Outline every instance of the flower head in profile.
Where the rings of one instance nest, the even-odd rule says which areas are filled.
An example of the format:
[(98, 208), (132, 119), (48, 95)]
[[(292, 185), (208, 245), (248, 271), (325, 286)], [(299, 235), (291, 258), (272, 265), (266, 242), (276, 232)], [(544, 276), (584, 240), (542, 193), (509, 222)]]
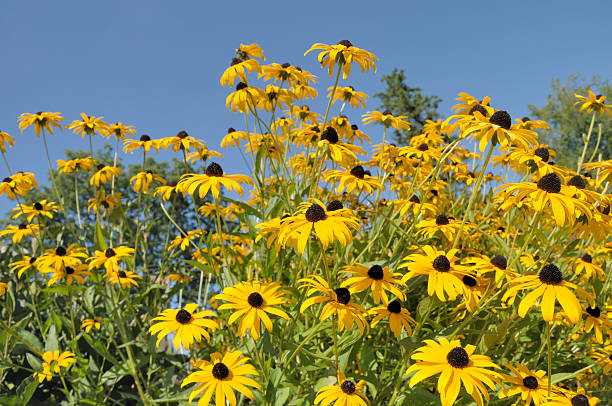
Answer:
[(95, 165), (95, 161), (90, 156), (85, 158), (76, 158), (69, 160), (57, 160), (58, 165), (58, 169), (60, 173), (68, 174), (74, 172), (83, 171), (88, 172), (92, 170)]
[(132, 271), (125, 270), (121, 270), (117, 272), (106, 273), (106, 278), (113, 284), (120, 284), (121, 288), (126, 289), (130, 288), (132, 285), (137, 287), (139, 283), (135, 280), (143, 278), (141, 276)]
[(35, 179), (34, 174), (26, 172), (19, 172), (5, 178), (0, 183), (0, 196), (5, 194), (8, 198), (17, 199), (17, 195), (24, 196), (34, 188), (38, 189), (38, 185)]
[(75, 267), (81, 264), (83, 259), (88, 257), (87, 256), (85, 248), (80, 247), (73, 243), (67, 247), (59, 246), (55, 249), (48, 249), (38, 258), (38, 268), (43, 273), (49, 272), (69, 266)]
[(383, 319), (388, 318), (389, 327), (396, 338), (400, 335), (403, 329), (405, 329), (408, 335), (412, 335), (412, 329), (410, 323), (415, 324), (415, 320), (411, 316), (408, 310), (404, 308), (399, 300), (393, 300), (386, 305), (375, 307), (369, 310), (368, 314), (375, 316), (371, 323), (372, 327), (376, 326)]
[(408, 375), (413, 374), (408, 384), (411, 388), (421, 381), (434, 375), (440, 374), (437, 386), (442, 406), (452, 406), (456, 400), (463, 384), (468, 394), (480, 405), (484, 405), (483, 398), (489, 403), (488, 386), (491, 390), (495, 390), (495, 383), (499, 378), (499, 374), (487, 368), (498, 368), (487, 356), (474, 354), (476, 347), (472, 345), (462, 347), (459, 340), (450, 341), (445, 338), (440, 338), (437, 342), (433, 340), (425, 340), (426, 345), (417, 349), (411, 358), (418, 361), (407, 370)]
[(32, 256), (24, 255), (22, 259), (11, 263), (9, 265), (11, 272), (17, 272), (18, 278), (21, 278), (22, 274), (27, 271), (31, 269), (38, 269), (37, 264), (38, 257)]
[[(518, 313), (520, 317), (525, 317), (529, 309), (535, 305), (538, 299), (541, 299), (540, 305), (543, 318), (546, 322), (554, 322), (555, 302), (559, 303), (570, 321), (575, 324), (581, 320), (582, 312), (582, 307), (572, 290), (581, 290), (578, 286), (565, 280), (562, 272), (555, 264), (548, 264), (543, 266), (537, 275), (527, 275), (516, 278), (509, 282), (511, 286), (505, 293), (502, 300), (508, 300), (512, 304), (516, 295), (521, 290), (531, 290), (521, 301), (518, 308)], [(584, 296), (589, 296), (584, 292)]]
[(362, 116), (364, 124), (374, 123), (383, 125), (385, 128), (392, 127), (398, 130), (407, 130), (411, 128), (411, 124), (408, 120), (409, 116), (394, 116), (390, 110), (386, 110), (382, 112), (376, 111), (372, 111), (368, 112)]
[(49, 134), (53, 134), (53, 127), (61, 129), (60, 121), (64, 120), (60, 113), (56, 112), (39, 112), (34, 114), (30, 113), (24, 113), (19, 116), (19, 123), (18, 125), (22, 133), (27, 128), (34, 124), (35, 135), (40, 136), (41, 130), (46, 130)]
[(48, 282), (48, 286), (50, 286), (63, 279), (65, 279), (66, 286), (71, 286), (72, 282), (76, 281), (81, 284), (85, 284), (84, 276), (92, 276), (91, 272), (87, 271), (87, 266), (83, 264), (75, 264), (72, 266), (67, 266), (55, 269), (53, 271), (51, 279)]
[(600, 399), (594, 396), (588, 395), (581, 387), (576, 392), (569, 390), (564, 390), (559, 393), (554, 393), (551, 399), (544, 402), (540, 406), (594, 406), (600, 403)]
[(353, 238), (351, 230), (359, 230), (359, 221), (350, 209), (344, 208), (341, 202), (336, 200), (331, 202), (326, 206), (319, 200), (315, 199), (312, 203), (306, 202), (302, 203), (298, 212), (281, 223), (281, 231), (279, 237), (280, 242), (284, 247), (291, 239), (296, 238), (298, 242), (297, 248), (298, 252), (303, 253), (313, 231), (324, 248), (334, 241), (338, 241), (345, 247)]
[(95, 134), (99, 134), (106, 135), (108, 132), (108, 123), (101, 120), (104, 117), (99, 117), (89, 116), (84, 113), (81, 113), (82, 120), (75, 120), (65, 128), (72, 129), (75, 134), (81, 135), (83, 139), (85, 135), (94, 136)]
[(119, 191), (112, 194), (106, 194), (105, 189), (99, 189), (96, 197), (92, 198), (88, 200), (88, 205), (87, 209), (88, 213), (92, 210), (97, 214), (101, 208), (105, 208), (107, 212), (111, 212), (114, 208), (122, 205), (121, 198), (122, 200), (122, 195)]
[(125, 125), (121, 122), (118, 122), (113, 124), (107, 124), (106, 132), (101, 135), (105, 136), (107, 139), (114, 135), (118, 141), (124, 141), (127, 135), (132, 136), (136, 134), (136, 129), (132, 128), (134, 127)]
[(607, 113), (612, 117), (612, 105), (605, 103), (607, 97), (603, 95), (599, 94), (594, 94), (589, 88), (588, 93), (588, 97), (576, 94), (573, 95), (579, 100), (574, 104), (576, 105), (581, 104), (579, 111), (583, 111), (586, 109), (587, 113), (596, 112), (600, 114)]
[(135, 253), (135, 249), (122, 246), (113, 248), (107, 248), (105, 251), (95, 250), (95, 255), (89, 258), (89, 269), (99, 268), (103, 265), (108, 273), (116, 273), (119, 269), (119, 262), (124, 261)]
[(4, 295), (8, 289), (9, 287), (7, 283), (1, 282), (0, 283), (0, 296)]
[(252, 184), (251, 179), (245, 175), (226, 175), (220, 165), (212, 161), (207, 167), (204, 174), (197, 174), (191, 173), (182, 175), (177, 185), (177, 191), (194, 195), (198, 189), (199, 198), (203, 198), (210, 192), (212, 192), (214, 199), (218, 199), (220, 194), (221, 186), (223, 186), (229, 191), (235, 190), (242, 195), (245, 193), (240, 183)]
[(46, 378), (49, 382), (52, 378), (54, 373), (56, 374), (60, 373), (61, 368), (69, 369), (71, 365), (76, 363), (75, 354), (69, 351), (62, 352), (61, 355), (59, 350), (54, 351), (45, 351), (42, 356), (43, 361), (42, 364), (42, 372), (34, 372), (33, 376), (38, 378), (39, 382), (43, 382)]
[(303, 55), (306, 55), (310, 52), (316, 50), (322, 50), (318, 56), (318, 60), (322, 68), (328, 67), (328, 74), (332, 76), (336, 63), (340, 64), (342, 69), (344, 80), (348, 77), (351, 71), (352, 62), (356, 62), (364, 73), (371, 69), (376, 73), (376, 67), (375, 63), (378, 58), (372, 53), (356, 47), (348, 40), (342, 40), (336, 45), (329, 45), (322, 43), (316, 43)]
[[(345, 103), (348, 103), (351, 107), (356, 108), (360, 107), (365, 108), (367, 98), (368, 98), (367, 94), (363, 92), (357, 91), (351, 86), (341, 87), (336, 88), (332, 102), (333, 103), (339, 100)], [(329, 90), (328, 98), (332, 96), (333, 86), (327, 89)]]
[(7, 235), (12, 235), (12, 240), (14, 244), (20, 243), (24, 237), (31, 237), (39, 233), (40, 227), (38, 224), (32, 223), (29, 224), (23, 223), (17, 226), (13, 225), (8, 225), (5, 229), (0, 231), (0, 237)]
[(249, 59), (243, 60), (239, 58), (233, 58), (231, 62), (229, 67), (225, 70), (221, 77), (220, 82), (221, 86), (233, 86), (235, 81), (238, 80), (241, 82), (248, 83), (246, 75), (247, 72), (254, 72), (261, 73), (261, 67), (258, 61), (254, 59)]
[(211, 362), (204, 360), (196, 362), (195, 366), (198, 370), (188, 375), (182, 382), (181, 387), (194, 383), (198, 384), (193, 390), (188, 398), (190, 403), (198, 394), (202, 393), (201, 397), (198, 402), (198, 405), (203, 406), (209, 405), (213, 397), (217, 406), (223, 406), (228, 402), (230, 406), (236, 406), (237, 402), (235, 392), (236, 391), (253, 401), (254, 397), (252, 391), (248, 386), (261, 389), (261, 386), (254, 380), (244, 375), (251, 375), (258, 376), (259, 374), (252, 365), (248, 363), (249, 358), (243, 357), (241, 351), (238, 350), (234, 351), (228, 351), (223, 354), (219, 353), (211, 353)]
[(226, 99), (226, 108), (230, 109), (234, 112), (245, 112), (248, 114), (256, 108), (261, 102), (267, 98), (266, 92), (257, 87), (249, 86), (244, 82), (239, 82), (235, 89), (235, 91), (229, 94)]
[(268, 332), (272, 331), (273, 325), (268, 313), (278, 316), (286, 320), (290, 320), (289, 315), (277, 307), (287, 302), (281, 285), (275, 282), (267, 283), (262, 283), (258, 281), (251, 282), (240, 282), (234, 286), (225, 288), (222, 293), (215, 296), (215, 300), (222, 300), (228, 302), (219, 306), (217, 310), (235, 310), (228, 320), (228, 324), (232, 324), (239, 319), (241, 319), (238, 329), (238, 335), (243, 336), (248, 329), (255, 340), (259, 339), (262, 321)]
[(99, 317), (95, 317), (91, 319), (84, 319), (80, 327), (80, 328), (85, 330), (86, 333), (89, 333), (92, 328), (94, 328), (98, 330), (101, 328), (102, 319), (98, 318)]
[(383, 185), (378, 180), (378, 179), (367, 174), (367, 172), (361, 165), (357, 165), (349, 170), (342, 171), (340, 170), (328, 170), (325, 174), (325, 180), (328, 182), (338, 182), (336, 193), (342, 193), (345, 188), (347, 193), (352, 193), (356, 191), (368, 193), (372, 193), (376, 190), (383, 190)]
[(263, 50), (258, 44), (255, 43), (248, 45), (241, 44), (239, 48), (235, 51), (238, 58), (245, 60), (251, 58), (258, 58), (265, 61), (265, 58), (263, 54)]
[(339, 371), (338, 376), (338, 385), (330, 385), (322, 387), (317, 393), (314, 401), (315, 405), (328, 406), (333, 405), (356, 406), (365, 406), (369, 405), (369, 401), (365, 394), (361, 392), (365, 386), (365, 381), (360, 381), (356, 383), (352, 380), (347, 380), (345, 375)]
[(190, 347), (194, 342), (201, 342), (203, 336), (208, 341), (210, 341), (210, 331), (220, 328), (218, 323), (215, 319), (216, 315), (213, 311), (204, 310), (196, 312), (198, 305), (194, 303), (190, 303), (179, 309), (167, 309), (163, 311), (151, 321), (158, 321), (148, 329), (151, 335), (158, 334), (156, 345), (158, 348), (162, 339), (169, 334), (174, 333), (173, 342), (174, 346), (178, 351), (181, 345), (188, 351)]
[(111, 180), (112, 178), (117, 176), (122, 173), (121, 169), (117, 167), (111, 166), (106, 166), (102, 164), (99, 164), (95, 173), (91, 177), (89, 183), (90, 185), (98, 187), (102, 184), (104, 184)]
[(133, 188), (136, 193), (140, 193), (142, 191), (143, 194), (147, 194), (149, 189), (149, 185), (154, 181), (164, 184), (167, 182), (160, 176), (154, 173), (150, 170), (146, 171), (138, 173), (131, 178), (130, 177), (130, 182), (133, 186)]
[(23, 205), (21, 204), (17, 207), (13, 209), (14, 214), (13, 214), (12, 218), (17, 218), (21, 216), (25, 216), (28, 223), (32, 221), (34, 217), (41, 216), (38, 218), (46, 217), (50, 219), (53, 219), (53, 214), (58, 212), (59, 208), (55, 202), (48, 201), (45, 199), (30, 205)]
[(143, 134), (138, 140), (134, 139), (125, 139), (124, 144), (123, 151), (132, 154), (136, 149), (141, 149), (146, 153), (148, 153), (152, 147), (157, 154), (161, 146), (160, 144), (160, 140), (155, 140), (151, 139), (149, 135)]
[(163, 138), (159, 140), (159, 146), (165, 149), (170, 148), (175, 152), (178, 152), (182, 150), (189, 152), (193, 150), (201, 150), (207, 148), (204, 142), (196, 139), (191, 136), (185, 131), (181, 130), (176, 136)]
[(15, 142), (14, 138), (10, 136), (7, 132), (1, 131), (0, 132), (0, 151), (4, 153), (6, 152), (6, 146), (11, 147), (13, 146)]
[(383, 267), (377, 264), (373, 265), (369, 268), (360, 263), (344, 267), (339, 273), (354, 275), (342, 282), (341, 287), (349, 287), (352, 292), (357, 293), (368, 289), (372, 291), (374, 303), (378, 304), (382, 301), (385, 304), (389, 303), (387, 292), (402, 300), (405, 300), (404, 293), (398, 288), (404, 285), (401, 279), (403, 274), (397, 273), (392, 273), (388, 267)]

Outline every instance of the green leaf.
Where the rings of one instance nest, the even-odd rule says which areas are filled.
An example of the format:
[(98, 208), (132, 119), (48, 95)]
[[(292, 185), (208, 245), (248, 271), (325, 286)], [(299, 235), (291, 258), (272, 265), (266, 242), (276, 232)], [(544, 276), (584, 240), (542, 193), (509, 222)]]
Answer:
[(45, 350), (48, 351), (52, 351), (59, 350), (59, 346), (56, 328), (55, 324), (51, 324), (46, 337), (46, 341)]
[(102, 230), (98, 221), (96, 221), (95, 230), (95, 249), (99, 250), (104, 251), (108, 248), (103, 230)]
[(107, 349), (102, 343), (98, 341), (94, 341), (88, 334), (84, 334), (85, 339), (94, 350), (99, 354), (118, 368), (123, 369), (122, 363), (117, 360)]
[(27, 378), (20, 384), (17, 390), (19, 401), (24, 405), (28, 404), (31, 398), (35, 392), (37, 387), (39, 383), (37, 379)]
[(42, 363), (41, 359), (40, 359), (31, 353), (26, 353), (26, 358), (29, 364), (32, 369), (38, 371), (42, 370)]
[(24, 342), (28, 345), (37, 351), (42, 353), (43, 351), (43, 346), (40, 340), (32, 333), (26, 330), (18, 330), (17, 335), (22, 339), (20, 340)]

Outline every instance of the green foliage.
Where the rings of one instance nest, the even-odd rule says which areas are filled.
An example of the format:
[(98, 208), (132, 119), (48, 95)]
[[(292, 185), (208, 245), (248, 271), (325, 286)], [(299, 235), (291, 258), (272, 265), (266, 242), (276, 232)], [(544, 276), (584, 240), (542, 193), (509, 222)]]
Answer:
[(381, 93), (377, 93), (373, 96), (380, 98), (382, 102), (380, 109), (388, 109), (395, 115), (403, 115), (408, 117), (412, 124), (410, 130), (406, 131), (395, 131), (394, 137), (398, 144), (407, 144), (410, 138), (421, 133), (426, 120), (436, 120), (439, 116), (437, 110), (438, 106), (442, 99), (436, 95), (426, 96), (421, 93), (421, 88), (415, 87), (411, 87), (405, 83), (405, 79), (404, 71), (396, 68), (389, 74), (382, 76), (381, 81), (386, 83), (387, 87), (385, 91)]
[[(602, 94), (608, 97), (608, 101), (612, 95), (612, 83), (595, 74), (589, 81), (578, 74), (573, 74), (563, 83), (557, 78), (552, 81), (550, 93), (544, 106), (540, 107), (530, 104), (529, 109), (534, 118), (547, 121), (551, 128), (547, 131), (543, 131), (544, 141), (550, 143), (557, 153), (557, 163), (574, 168), (582, 152), (584, 144), (582, 136), (588, 132), (592, 115), (584, 111), (580, 113), (579, 108), (575, 103), (579, 100), (574, 96), (575, 92), (586, 97), (588, 88), (596, 94)], [(586, 155), (585, 162), (595, 151), (600, 124), (601, 126), (601, 140), (595, 158), (600, 154), (603, 160), (612, 158), (612, 120), (610, 116), (596, 114), (595, 124)]]

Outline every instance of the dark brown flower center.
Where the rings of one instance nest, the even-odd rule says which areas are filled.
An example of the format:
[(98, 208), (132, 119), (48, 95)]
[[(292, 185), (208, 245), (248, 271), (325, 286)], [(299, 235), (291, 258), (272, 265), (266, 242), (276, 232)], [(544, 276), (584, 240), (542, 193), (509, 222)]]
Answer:
[(341, 385), (341, 389), (345, 394), (350, 395), (354, 393), (356, 389), (356, 386), (354, 382), (349, 380), (345, 380)]
[(428, 150), (429, 148), (427, 144), (425, 143), (420, 144), (417, 148), (418, 150), (423, 152)]
[(349, 290), (349, 289), (342, 287), (334, 290), (335, 293), (337, 298), (337, 302), (345, 305), (348, 304), (351, 298), (351, 294)]
[(261, 307), (264, 301), (264, 300), (261, 294), (257, 292), (253, 292), (248, 296), (247, 301), (248, 302), (250, 306), (257, 308)]
[(33, 206), (35, 210), (39, 211), (43, 210), (43, 205), (39, 202), (35, 202)]
[(490, 117), (489, 122), (492, 124), (497, 125), (507, 130), (509, 130), (510, 129), (512, 124), (511, 120), (511, 116), (506, 111), (500, 110), (498, 111), (497, 111)]
[(185, 131), (183, 130), (179, 132), (176, 137), (179, 137), (177, 138), (183, 139), (188, 137), (188, 133)]
[(585, 189), (586, 185), (586, 183), (581, 175), (575, 175), (568, 181), (567, 185), (569, 186), (573, 186), (579, 189)]
[(443, 214), (438, 214), (435, 219), (436, 225), (440, 226), (449, 224), (449, 220), (447, 216)]
[(180, 323), (181, 324), (185, 324), (189, 323), (192, 319), (192, 314), (184, 309), (180, 309), (177, 313), (175, 317), (176, 321)]
[(470, 287), (474, 287), (478, 284), (477, 283), (476, 279), (471, 276), (467, 275), (464, 275), (462, 279), (463, 283), (467, 286)]
[(548, 162), (550, 158), (550, 154), (548, 148), (542, 147), (541, 148), (537, 148), (534, 152), (534, 155), (540, 157), (544, 162)]
[(545, 191), (549, 193), (559, 193), (561, 189), (561, 181), (558, 175), (554, 173), (549, 174), (545, 175), (536, 183), (538, 188)]
[(68, 275), (74, 274), (75, 270), (71, 267), (67, 266), (65, 269), (65, 273)]
[(8, 177), (7, 177), (3, 179), (3, 183), (8, 183), (12, 182), (12, 178)]
[(314, 203), (306, 210), (305, 215), (306, 220), (310, 222), (315, 222), (324, 220), (328, 217), (324, 208), (315, 203)]
[(584, 254), (581, 258), (581, 260), (588, 263), (592, 263), (592, 256), (588, 254)]
[(421, 202), (420, 200), (416, 195), (412, 195), (409, 200), (409, 201), (413, 203), (420, 204)]
[(229, 373), (229, 369), (228, 368), (225, 364), (221, 363), (216, 363), (213, 367), (212, 369), (212, 373), (213, 377), (217, 379), (222, 380), (228, 377)]
[(350, 173), (351, 175), (360, 179), (363, 179), (365, 175), (365, 171), (363, 167), (364, 166), (358, 165), (356, 166), (350, 170)]
[(401, 313), (402, 308), (401, 307), (401, 303), (397, 300), (393, 300), (395, 301), (390, 302), (387, 307), (387, 310), (392, 313), (397, 314)]
[(538, 381), (536, 377), (532, 376), (528, 376), (524, 378), (523, 379), (523, 385), (528, 388), (528, 389), (533, 390), (538, 388)]
[(27, 224), (23, 223), (21, 223), (20, 225), (19, 223), (18, 229), (23, 230), (27, 228)]
[(116, 255), (115, 251), (111, 248), (107, 248), (105, 252), (105, 256), (106, 258), (110, 258)]
[(383, 111), (382, 114), (384, 115), (388, 115), (393, 116), (393, 114), (391, 110), (389, 109), (387, 109)]
[(327, 127), (321, 134), (321, 140), (327, 140), (330, 144), (335, 144), (339, 141), (339, 137), (337, 131), (332, 127)]
[(145, 134), (143, 134), (140, 138), (139, 140), (142, 142), (146, 142), (151, 141), (151, 139), (149, 135)]
[(447, 360), (450, 365), (455, 368), (459, 368), (461, 369), (467, 367), (469, 363), (469, 356), (465, 349), (461, 347), (454, 347), (447, 355)]
[(542, 283), (552, 285), (557, 285), (561, 284), (563, 280), (563, 276), (560, 270), (556, 265), (552, 264), (548, 264), (543, 267), (539, 273), (539, 278)]
[(104, 169), (105, 167), (105, 165), (103, 164), (98, 164), (96, 168), (97, 168), (97, 171), (100, 171)]
[(242, 60), (238, 58), (233, 58), (230, 64), (230, 66), (233, 66), (242, 62)]
[(440, 272), (446, 272), (450, 270), (450, 262), (446, 256), (445, 255), (441, 255), (434, 259), (433, 264), (434, 269)]
[(222, 167), (218, 164), (214, 162), (212, 162), (207, 167), (205, 172), (207, 176), (216, 177), (222, 177), (223, 175), (223, 171)]
[(470, 109), (469, 113), (470, 115), (474, 115), (474, 112), (477, 111), (483, 115), (485, 117), (489, 116), (487, 111), (482, 105), (478, 104), (477, 104)]
[(124, 271), (119, 271), (117, 274), (119, 278), (126, 278), (127, 276), (126, 272)]
[(348, 40), (341, 40), (338, 44), (338, 45), (342, 45), (346, 47), (351, 47), (353, 46), (351, 42)]
[(507, 266), (507, 258), (501, 255), (495, 255), (495, 256), (491, 258), (490, 263), (500, 269), (505, 270)]
[(596, 306), (593, 308), (590, 307), (590, 306), (585, 309), (587, 313), (591, 316), (595, 318), (599, 318), (601, 314), (601, 309), (597, 306)]
[(384, 276), (384, 273), (383, 268), (379, 265), (373, 265), (368, 271), (367, 273), (370, 278), (376, 280), (382, 280)]
[(66, 254), (66, 249), (63, 247), (61, 246), (56, 248), (55, 253), (58, 256), (65, 256)]
[(249, 86), (245, 83), (241, 82), (239, 82), (236, 87), (236, 91), (239, 91), (244, 89), (248, 87)]
[(37, 257), (35, 256), (33, 257), (31, 257), (29, 261), (29, 264), (31, 265), (35, 264), (34, 263), (37, 259)]
[(330, 202), (329, 202), (326, 207), (326, 211), (329, 212), (343, 209), (344, 207), (342, 203), (338, 200), (334, 200)]
[(584, 395), (580, 394), (571, 398), (571, 405), (574, 406), (589, 406), (589, 401), (587, 397)]

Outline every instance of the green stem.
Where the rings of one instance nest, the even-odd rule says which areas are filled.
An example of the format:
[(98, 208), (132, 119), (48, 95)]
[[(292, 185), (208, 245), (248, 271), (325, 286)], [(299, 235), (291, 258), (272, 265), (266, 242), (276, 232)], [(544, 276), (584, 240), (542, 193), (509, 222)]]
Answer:
[(578, 162), (577, 169), (577, 173), (580, 173), (580, 171), (588, 146), (591, 136), (594, 125), (595, 117), (596, 112), (593, 112), (588, 132), (586, 136), (585, 143), (581, 156)]
[(75, 197), (75, 201), (77, 216), (78, 220), (79, 228), (82, 229), (82, 223), (80, 214), (79, 199), (78, 191), (77, 178), (77, 172), (75, 169), (74, 174), (74, 179)]
[(547, 322), (547, 338), (548, 360), (548, 381), (547, 396), (549, 397), (551, 396), (552, 382), (552, 359), (551, 336), (551, 323)]

